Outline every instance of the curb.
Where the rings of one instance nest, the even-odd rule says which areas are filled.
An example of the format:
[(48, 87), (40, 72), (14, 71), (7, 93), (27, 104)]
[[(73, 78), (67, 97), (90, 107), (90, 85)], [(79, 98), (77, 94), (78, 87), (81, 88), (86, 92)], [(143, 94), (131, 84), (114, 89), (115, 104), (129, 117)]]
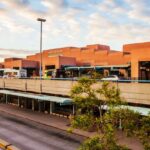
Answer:
[(11, 144), (1, 139), (0, 140), (0, 148), (2, 148), (4, 150), (21, 150)]

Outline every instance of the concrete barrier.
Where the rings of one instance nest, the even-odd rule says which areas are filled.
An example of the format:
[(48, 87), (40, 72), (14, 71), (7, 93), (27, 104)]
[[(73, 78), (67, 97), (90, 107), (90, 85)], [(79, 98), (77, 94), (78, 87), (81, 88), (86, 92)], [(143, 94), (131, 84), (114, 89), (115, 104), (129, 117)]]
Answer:
[(72, 82), (71, 81), (67, 81), (53, 80), (42, 80), (42, 92), (45, 93), (53, 94), (66, 95), (68, 96), (70, 94), (70, 90), (72, 86)]
[(3, 83), (4, 87), (4, 88), (8, 89), (19, 90), (26, 91), (26, 80), (22, 79), (24, 80), (18, 79), (3, 79), (4, 85)]
[[(35, 92), (40, 93), (41, 91), (41, 87), (40, 87), (42, 82), (39, 80), (33, 80), (27, 79), (26, 82), (26, 91), (33, 92)], [(20, 80), (22, 80), (21, 78)]]
[[(72, 87), (76, 82), (77, 81), (59, 80), (44, 80), (40, 81), (39, 79), (35, 80), (31, 79), (0, 79), (0, 88), (3, 89), (7, 89), (25, 91), (39, 93), (53, 94), (58, 95), (69, 96), (70, 94), (70, 90)], [(132, 103), (136, 103), (150, 105), (150, 83), (135, 83), (137, 82), (131, 83), (120, 83), (113, 82), (112, 84), (121, 90), (121, 96), (128, 102)], [(102, 85), (102, 82), (100, 82), (99, 85)]]

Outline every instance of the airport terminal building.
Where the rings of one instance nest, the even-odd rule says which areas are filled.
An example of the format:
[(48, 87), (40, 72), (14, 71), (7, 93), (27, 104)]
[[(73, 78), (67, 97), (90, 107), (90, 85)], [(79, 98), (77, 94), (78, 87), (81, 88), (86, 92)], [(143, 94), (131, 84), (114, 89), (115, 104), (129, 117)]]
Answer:
[(31, 55), (27, 56), (25, 59), (19, 58), (6, 58), (3, 63), (0, 64), (0, 67), (6, 68), (23, 69), (27, 69), (28, 74), (29, 78), (31, 76), (38, 75), (41, 57), (42, 56), (42, 66), (43, 72), (50, 70), (60, 69), (64, 67), (65, 66), (68, 71), (72, 72), (72, 76), (76, 76), (77, 73), (78, 75), (82, 72), (84, 72), (84, 69), (93, 69), (97, 70), (106, 75), (108, 75), (115, 74), (125, 78), (148, 80), (150, 80), (150, 42), (145, 42), (143, 43), (139, 43), (129, 44), (123, 45), (123, 50), (121, 51), (111, 50), (109, 46), (105, 45), (96, 44), (94, 45), (88, 45), (84, 47), (68, 47), (43, 50), (42, 55), (38, 53)]

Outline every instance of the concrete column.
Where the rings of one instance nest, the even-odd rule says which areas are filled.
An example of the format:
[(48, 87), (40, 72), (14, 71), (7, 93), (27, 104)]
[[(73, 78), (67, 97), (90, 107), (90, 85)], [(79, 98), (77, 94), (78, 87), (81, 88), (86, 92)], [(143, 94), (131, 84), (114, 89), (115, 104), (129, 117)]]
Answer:
[(3, 102), (4, 104), (5, 100), (6, 97), (4, 93), (3, 96), (2, 102)]
[(18, 107), (20, 107), (20, 100), (18, 95), (18, 105), (17, 103)]
[(6, 93), (6, 104), (8, 104), (8, 97)]
[(75, 115), (75, 105), (73, 103), (73, 115)]
[(80, 70), (77, 71), (79, 71), (78, 74), (80, 78), (81, 74)]
[(50, 101), (50, 114), (54, 113), (53, 112), (53, 102)]
[(122, 121), (123, 120), (119, 119), (119, 129), (123, 130), (122, 129)]
[(32, 108), (33, 112), (35, 108), (34, 104), (34, 100), (32, 100)]

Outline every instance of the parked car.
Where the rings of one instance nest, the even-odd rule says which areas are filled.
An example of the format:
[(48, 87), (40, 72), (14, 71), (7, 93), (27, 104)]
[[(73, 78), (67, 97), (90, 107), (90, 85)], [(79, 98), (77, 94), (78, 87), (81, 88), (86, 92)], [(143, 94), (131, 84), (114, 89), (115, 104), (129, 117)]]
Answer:
[(116, 75), (112, 75), (105, 77), (100, 80), (104, 81), (118, 81), (119, 79), (120, 78)]

